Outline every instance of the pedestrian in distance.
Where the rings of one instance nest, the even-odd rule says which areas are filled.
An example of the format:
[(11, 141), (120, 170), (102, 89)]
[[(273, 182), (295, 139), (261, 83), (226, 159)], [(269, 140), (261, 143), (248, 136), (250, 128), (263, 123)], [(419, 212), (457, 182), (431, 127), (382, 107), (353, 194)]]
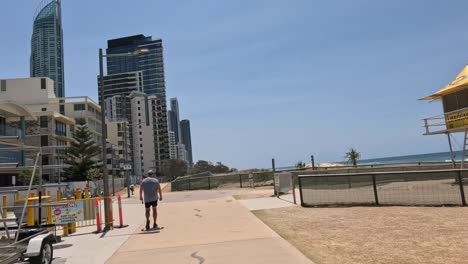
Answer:
[(153, 218), (154, 221), (153, 226), (154, 229), (158, 229), (157, 220), (157, 210), (158, 200), (162, 202), (162, 193), (160, 185), (158, 179), (154, 178), (154, 174), (152, 170), (149, 170), (146, 178), (141, 182), (140, 189), (140, 199), (145, 206), (146, 230), (150, 230), (150, 207), (152, 208)]
[(131, 184), (129, 187), (130, 190), (132, 195), (134, 195), (134, 184)]

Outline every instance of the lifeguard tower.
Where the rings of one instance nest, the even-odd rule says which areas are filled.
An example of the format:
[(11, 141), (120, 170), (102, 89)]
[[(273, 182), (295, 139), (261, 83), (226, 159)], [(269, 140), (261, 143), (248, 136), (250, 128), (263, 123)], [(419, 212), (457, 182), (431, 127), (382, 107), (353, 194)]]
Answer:
[(443, 114), (422, 119), (424, 122), (425, 131), (424, 135), (446, 134), (449, 142), (451, 160), (455, 168), (455, 162), (451, 137), (452, 133), (464, 132), (464, 140), (462, 150), (461, 168), (463, 168), (465, 160), (467, 146), (468, 128), (468, 64), (457, 76), (454, 80), (441, 90), (433, 94), (420, 99), (421, 100), (441, 100), (443, 107)]

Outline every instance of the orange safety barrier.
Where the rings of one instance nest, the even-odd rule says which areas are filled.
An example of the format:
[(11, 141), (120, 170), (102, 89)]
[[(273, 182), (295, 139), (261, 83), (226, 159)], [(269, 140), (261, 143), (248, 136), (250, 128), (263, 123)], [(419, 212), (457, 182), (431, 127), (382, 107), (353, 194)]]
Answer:
[(99, 199), (96, 198), (94, 202), (95, 206), (96, 218), (97, 229), (96, 232), (98, 233), (102, 231), (101, 225), (101, 221), (99, 209)]

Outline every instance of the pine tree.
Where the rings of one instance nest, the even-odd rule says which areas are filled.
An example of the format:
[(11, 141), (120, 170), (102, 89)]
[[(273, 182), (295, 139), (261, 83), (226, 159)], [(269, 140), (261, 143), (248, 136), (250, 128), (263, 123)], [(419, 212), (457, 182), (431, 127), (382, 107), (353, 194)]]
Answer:
[(74, 140), (66, 150), (64, 163), (71, 166), (64, 170), (64, 175), (68, 180), (73, 181), (85, 181), (89, 180), (89, 173), (91, 169), (98, 168), (99, 160), (95, 158), (101, 153), (101, 148), (95, 142), (92, 138), (92, 134), (86, 126), (79, 126), (75, 131), (73, 135)]

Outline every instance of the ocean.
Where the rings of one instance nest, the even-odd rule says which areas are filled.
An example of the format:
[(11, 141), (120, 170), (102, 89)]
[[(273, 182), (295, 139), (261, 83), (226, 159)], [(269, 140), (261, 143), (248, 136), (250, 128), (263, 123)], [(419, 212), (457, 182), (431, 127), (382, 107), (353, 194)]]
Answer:
[[(380, 158), (359, 160), (358, 165), (371, 165), (388, 164), (411, 163), (415, 163), (422, 162), (420, 163), (429, 162), (450, 162), (450, 152), (441, 152), (437, 153), (433, 153), (413, 155), (399, 156)], [(460, 161), (462, 156), (462, 151), (454, 151), (455, 159), (456, 160)], [(468, 157), (468, 152), (467, 155)]]
[[(395, 164), (407, 163), (442, 162), (450, 162), (450, 152), (439, 152), (437, 153), (432, 153), (412, 155), (399, 156), (389, 157), (370, 159), (363, 159), (358, 161), (358, 165), (372, 165)], [(461, 151), (455, 151), (454, 153), (456, 161), (461, 161), (462, 153)], [(293, 166), (289, 166), (283, 167), (275, 168), (279, 171), (284, 170), (290, 170), (296, 168)], [(345, 163), (342, 161), (336, 161), (335, 163)], [(468, 151), (467, 154), (467, 158), (464, 160), (468, 160)]]

